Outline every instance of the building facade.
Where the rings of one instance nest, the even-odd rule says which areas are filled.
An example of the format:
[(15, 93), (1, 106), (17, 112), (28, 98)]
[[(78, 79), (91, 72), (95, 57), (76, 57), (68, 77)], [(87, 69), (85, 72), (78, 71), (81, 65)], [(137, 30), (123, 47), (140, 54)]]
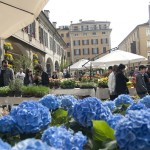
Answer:
[(148, 58), (148, 62), (150, 62), (150, 28), (149, 23), (143, 23), (145, 24), (141, 24), (135, 27), (128, 35), (118, 46), (119, 49), (122, 50), (133, 53), (144, 56), (144, 57)]
[(106, 53), (107, 49), (108, 51), (111, 47), (111, 42), (110, 35), (112, 30), (110, 28), (110, 22), (98, 21), (91, 20), (89, 21), (82, 21), (81, 19), (79, 23), (71, 23), (67, 30), (62, 27), (59, 28), (58, 31), (64, 40), (67, 44), (68, 47), (67, 52), (67, 56), (71, 63), (75, 62), (81, 59), (88, 59), (90, 60), (96, 56), (100, 54), (103, 54), (99, 56), (104, 56), (102, 55)]
[[(9, 42), (13, 45), (13, 50), (9, 52), (13, 55), (14, 59), (14, 60), (21, 56), (21, 55), (26, 56), (28, 56), (32, 61), (33, 57), (33, 54), (37, 54), (39, 59), (39, 63), (43, 66), (44, 70), (48, 72), (51, 76), (51, 73), (55, 70), (59, 70), (59, 68), (60, 64), (64, 62), (66, 58), (66, 50), (65, 52), (66, 45), (62, 38), (57, 31), (56, 27), (55, 29), (55, 24), (52, 24), (49, 19), (49, 13), (50, 12), (46, 11), (45, 12), (41, 12), (38, 18), (30, 25), (19, 31), (4, 41), (0, 42), (2, 46), (5, 42)], [(5, 54), (3, 47), (1, 46), (1, 60), (4, 56), (4, 52)]]

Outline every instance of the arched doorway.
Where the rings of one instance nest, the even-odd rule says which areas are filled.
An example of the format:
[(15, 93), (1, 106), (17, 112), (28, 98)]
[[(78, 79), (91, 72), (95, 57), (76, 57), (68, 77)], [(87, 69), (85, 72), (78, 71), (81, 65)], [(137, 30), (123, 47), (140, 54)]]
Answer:
[(55, 69), (58, 73), (59, 71), (59, 66), (58, 61), (55, 61)]
[(49, 75), (50, 77), (52, 74), (53, 68), (53, 64), (51, 58), (48, 58), (46, 62), (46, 71)]

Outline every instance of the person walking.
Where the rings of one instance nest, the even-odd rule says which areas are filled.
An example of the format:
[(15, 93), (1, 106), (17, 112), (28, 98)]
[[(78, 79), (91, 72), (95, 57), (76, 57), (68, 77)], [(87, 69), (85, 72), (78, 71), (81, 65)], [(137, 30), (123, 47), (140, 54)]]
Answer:
[(145, 78), (146, 66), (142, 65), (140, 65), (139, 68), (139, 72), (136, 76), (136, 90), (139, 97), (141, 98), (145, 97), (148, 93), (147, 87), (145, 82)]
[(8, 65), (8, 61), (7, 60), (3, 60), (2, 62), (2, 66), (0, 76), (0, 87), (7, 86), (8, 86), (11, 80), (14, 80), (14, 73), (13, 69), (9, 68)]
[(108, 79), (108, 87), (110, 96), (110, 100), (115, 100), (113, 99), (117, 98), (116, 91), (115, 93), (116, 81), (116, 73), (118, 66), (116, 65), (115, 64), (112, 68), (112, 72), (109, 74)]
[(125, 69), (125, 65), (122, 64), (121, 63), (118, 67), (116, 75), (116, 84), (115, 91), (117, 96), (121, 95), (122, 94), (129, 94), (129, 91), (127, 87), (127, 84), (126, 84), (129, 80), (124, 74)]

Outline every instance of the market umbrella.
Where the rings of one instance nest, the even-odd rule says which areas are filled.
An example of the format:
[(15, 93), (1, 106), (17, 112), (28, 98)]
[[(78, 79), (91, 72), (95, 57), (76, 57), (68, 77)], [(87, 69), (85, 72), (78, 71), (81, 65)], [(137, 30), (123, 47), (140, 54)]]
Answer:
[(95, 66), (104, 65), (108, 66), (111, 65), (116, 65), (121, 63), (126, 64), (135, 63), (143, 61), (145, 61), (148, 59), (143, 56), (139, 55), (124, 51), (120, 50), (116, 50), (112, 52), (108, 54), (107, 54), (104, 56), (96, 60), (92, 63), (94, 67)]
[(25, 27), (33, 22), (34, 20), (39, 14), (48, 1), (49, 0), (0, 0), (0, 39), (5, 39), (7, 38), (19, 30)]
[(77, 62), (70, 66), (70, 70), (80, 70), (87, 69), (82, 65), (85, 65), (89, 60), (86, 59), (82, 59), (78, 61)]

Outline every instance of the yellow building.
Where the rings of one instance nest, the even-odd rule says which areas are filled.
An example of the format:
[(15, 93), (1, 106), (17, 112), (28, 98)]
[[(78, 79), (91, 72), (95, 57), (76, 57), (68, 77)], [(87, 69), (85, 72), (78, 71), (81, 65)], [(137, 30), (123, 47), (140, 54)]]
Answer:
[(66, 43), (68, 47), (67, 50), (67, 57), (72, 63), (77, 61), (81, 59), (91, 59), (99, 54), (104, 53), (111, 48), (111, 44), (110, 35), (112, 30), (110, 28), (110, 22), (104, 21), (93, 21), (95, 20), (83, 21), (81, 19), (79, 23), (71, 23), (71, 24), (68, 28), (60, 27), (58, 30), (59, 34), (61, 35), (63, 39)]
[(150, 27), (148, 23), (144, 23), (144, 24), (137, 25), (127, 36), (118, 46), (119, 49), (122, 50), (137, 54), (141, 55), (149, 59), (147, 60), (150, 61)]

